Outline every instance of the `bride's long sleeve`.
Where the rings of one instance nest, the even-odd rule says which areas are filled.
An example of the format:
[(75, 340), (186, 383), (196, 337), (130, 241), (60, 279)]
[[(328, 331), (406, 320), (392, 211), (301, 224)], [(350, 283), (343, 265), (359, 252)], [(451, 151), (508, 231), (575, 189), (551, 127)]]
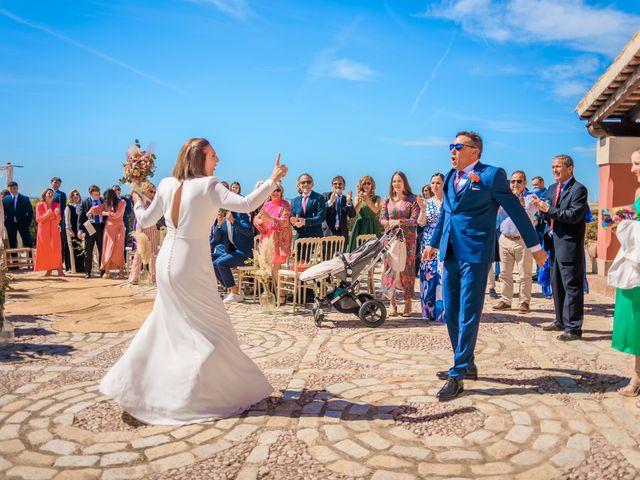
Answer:
[(216, 182), (212, 190), (212, 194), (214, 198), (214, 202), (217, 206), (233, 212), (242, 213), (249, 213), (255, 210), (263, 204), (276, 187), (276, 183), (272, 179), (268, 179), (259, 187), (245, 197), (235, 194), (225, 187), (220, 182)]
[(162, 199), (161, 190), (163, 179), (158, 187), (158, 192), (150, 204), (146, 209), (143, 202), (139, 201), (134, 204), (133, 210), (139, 226), (146, 228), (153, 226), (161, 219), (164, 214), (164, 207)]

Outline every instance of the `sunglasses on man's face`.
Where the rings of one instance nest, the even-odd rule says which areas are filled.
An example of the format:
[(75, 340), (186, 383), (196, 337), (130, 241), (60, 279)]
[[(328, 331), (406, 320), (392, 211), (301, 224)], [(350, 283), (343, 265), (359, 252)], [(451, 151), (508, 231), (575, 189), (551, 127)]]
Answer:
[(341, 187), (344, 185), (341, 183), (333, 183), (332, 185), (335, 187)]
[(310, 184), (313, 182), (311, 180), (302, 180), (299, 182), (301, 185)]
[(479, 148), (473, 145), (458, 143), (454, 144), (451, 144), (449, 145), (449, 149), (450, 151), (454, 149), (458, 151), (462, 150), (463, 147), (474, 148)]
[(521, 179), (511, 179), (510, 182), (512, 184), (522, 184), (523, 182), (523, 180)]

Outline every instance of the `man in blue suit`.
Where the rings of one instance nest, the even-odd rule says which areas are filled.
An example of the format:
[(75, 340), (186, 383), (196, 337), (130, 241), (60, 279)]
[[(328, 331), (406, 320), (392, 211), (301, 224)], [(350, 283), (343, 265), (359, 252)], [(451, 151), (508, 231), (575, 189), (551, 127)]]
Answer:
[(17, 234), (20, 233), (24, 247), (32, 248), (32, 240), (30, 232), (30, 227), (34, 217), (33, 208), (29, 199), (27, 196), (19, 193), (19, 187), (17, 182), (11, 181), (7, 186), (10, 194), (3, 198), (4, 220), (10, 248), (17, 248)]
[(65, 267), (65, 269), (68, 273), (71, 269), (70, 253), (67, 242), (67, 237), (65, 221), (65, 211), (67, 203), (67, 194), (60, 189), (62, 181), (59, 177), (53, 177), (51, 180), (51, 187), (54, 191), (53, 202), (60, 204), (61, 220), (59, 226), (60, 226), (60, 230), (62, 253), (62, 257)]
[(231, 269), (235, 267), (243, 266), (247, 259), (253, 258), (253, 228), (248, 215), (243, 213), (229, 212), (219, 212), (213, 231), (213, 242), (224, 245), (223, 249), (225, 253), (217, 257), (213, 262), (216, 277), (224, 287), (231, 290), (222, 303), (240, 302), (245, 299), (235, 282)]
[(502, 206), (519, 230), (526, 245), (530, 249), (538, 265), (542, 265), (546, 259), (546, 254), (540, 245), (535, 229), (517, 197), (512, 193), (504, 169), (480, 163), (483, 145), (480, 135), (474, 132), (464, 131), (458, 133), (454, 142), (450, 147), (452, 168), (444, 180), (442, 209), (426, 252), (427, 259), (433, 259), (439, 249), (444, 268), (443, 287), (445, 318), (454, 354), (454, 365), (447, 371), (438, 372), (438, 377), (447, 380), (436, 396), (442, 401), (454, 399), (464, 390), (463, 378), (477, 379), (474, 352), (484, 300), (488, 271), (495, 254), (496, 230), (495, 226), (498, 208)]
[(313, 180), (310, 174), (304, 173), (298, 177), (297, 185), (302, 194), (292, 200), (292, 214), (290, 218), (290, 222), (296, 231), (296, 238), (302, 238), (323, 237), (322, 223), (326, 217), (326, 199), (321, 195), (313, 190)]

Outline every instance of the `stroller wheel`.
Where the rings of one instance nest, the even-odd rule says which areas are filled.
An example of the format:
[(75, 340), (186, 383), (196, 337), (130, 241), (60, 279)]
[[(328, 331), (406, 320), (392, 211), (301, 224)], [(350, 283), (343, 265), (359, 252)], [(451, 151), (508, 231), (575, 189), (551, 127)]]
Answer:
[(368, 293), (358, 293), (357, 295), (357, 299), (364, 304), (366, 302), (370, 300), (374, 300), (374, 296)]
[(368, 300), (360, 307), (359, 316), (360, 321), (369, 327), (377, 327), (384, 323), (387, 314), (385, 305), (378, 300)]

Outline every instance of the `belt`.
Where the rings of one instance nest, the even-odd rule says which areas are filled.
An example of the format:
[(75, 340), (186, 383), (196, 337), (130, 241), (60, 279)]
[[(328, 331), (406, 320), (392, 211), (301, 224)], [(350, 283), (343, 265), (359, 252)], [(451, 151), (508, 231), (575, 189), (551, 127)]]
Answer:
[(510, 240), (516, 241), (521, 239), (523, 237), (519, 236), (514, 236), (504, 235), (503, 233), (503, 236)]

